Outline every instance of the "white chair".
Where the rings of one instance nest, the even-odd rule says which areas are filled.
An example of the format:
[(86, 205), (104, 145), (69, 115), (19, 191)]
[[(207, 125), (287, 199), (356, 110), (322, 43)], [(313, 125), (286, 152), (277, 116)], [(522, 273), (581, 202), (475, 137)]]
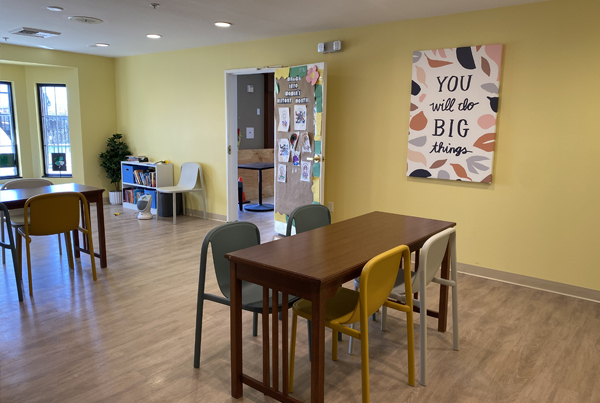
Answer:
[[(412, 274), (412, 293), (419, 293), (419, 299), (413, 299), (413, 304), (420, 308), (420, 383), (425, 386), (426, 382), (427, 332), (427, 302), (426, 286), (432, 282), (452, 287), (453, 340), (453, 349), (459, 351), (458, 310), (456, 243), (456, 231), (453, 227), (433, 236), (426, 241), (421, 250), (419, 265), (416, 272)], [(395, 285), (389, 297), (399, 301), (404, 301), (405, 291), (404, 269), (400, 268)], [(447, 280), (435, 276), (440, 267), (446, 251), (446, 247), (450, 247), (450, 259), (451, 279)], [(387, 314), (387, 308), (383, 305), (382, 312), (381, 329), (385, 329)]]
[[(15, 179), (3, 184), (0, 190), (23, 189), (54, 185), (51, 181), (44, 179)], [(24, 209), (13, 209), (10, 211), (12, 226), (16, 229), (24, 226)], [(58, 234), (59, 252), (62, 256), (62, 248), (60, 234)], [(4, 249), (2, 249), (2, 263), (5, 264), (6, 262)], [(4, 230), (0, 235), (0, 239), (4, 242)], [(3, 229), (4, 227), (4, 217), (2, 214), (1, 223)]]
[(204, 185), (201, 165), (194, 162), (187, 162), (182, 164), (181, 169), (181, 173), (179, 182), (176, 186), (162, 187), (157, 187), (157, 210), (159, 206), (160, 193), (173, 193), (173, 224), (176, 225), (176, 197), (177, 193), (182, 193), (183, 214), (186, 215), (184, 194), (190, 192), (202, 192), (203, 210), (204, 218), (207, 219)]

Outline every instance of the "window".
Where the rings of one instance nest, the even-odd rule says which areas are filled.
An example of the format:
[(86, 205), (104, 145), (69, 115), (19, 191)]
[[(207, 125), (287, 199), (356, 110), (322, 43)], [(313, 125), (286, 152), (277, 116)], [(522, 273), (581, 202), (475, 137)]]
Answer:
[(63, 84), (38, 84), (39, 105), (42, 136), (42, 150), (45, 176), (72, 176), (71, 153), (68, 116), (67, 86)]
[(8, 82), (0, 82), (0, 178), (5, 178), (18, 177), (17, 145), (13, 104), (12, 95), (12, 85)]

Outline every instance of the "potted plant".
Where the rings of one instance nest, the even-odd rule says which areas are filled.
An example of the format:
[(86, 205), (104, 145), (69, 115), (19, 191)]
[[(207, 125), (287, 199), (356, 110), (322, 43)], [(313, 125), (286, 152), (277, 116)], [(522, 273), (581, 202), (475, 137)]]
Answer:
[(99, 154), (100, 164), (102, 168), (106, 171), (107, 177), (110, 181), (115, 186), (115, 190), (109, 192), (110, 204), (122, 204), (122, 193), (120, 189), (121, 175), (121, 161), (125, 161), (127, 156), (131, 154), (129, 147), (122, 139), (124, 135), (116, 133), (107, 139), (107, 146), (105, 151)]

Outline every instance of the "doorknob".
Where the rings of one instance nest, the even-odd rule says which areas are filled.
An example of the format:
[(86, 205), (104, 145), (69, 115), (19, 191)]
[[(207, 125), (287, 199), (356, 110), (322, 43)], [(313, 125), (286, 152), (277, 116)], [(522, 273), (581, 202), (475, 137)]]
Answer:
[(318, 154), (316, 154), (315, 153), (314, 158), (307, 158), (308, 161), (314, 161), (316, 163), (320, 163), (318, 162), (324, 161), (325, 158)]

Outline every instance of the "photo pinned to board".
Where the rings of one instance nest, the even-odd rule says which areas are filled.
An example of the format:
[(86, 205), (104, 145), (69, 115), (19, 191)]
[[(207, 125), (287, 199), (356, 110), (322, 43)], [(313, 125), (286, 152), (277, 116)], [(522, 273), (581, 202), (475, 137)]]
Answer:
[(285, 164), (279, 164), (278, 169), (277, 181), (280, 182), (285, 183), (286, 181), (287, 172), (287, 168)]
[(279, 144), (278, 161), (281, 162), (289, 162), (290, 155), (289, 140), (286, 138), (284, 138), (279, 140)]
[(307, 110), (307, 109), (306, 105), (294, 105), (294, 129), (297, 130), (306, 130)]
[(285, 107), (287, 108), (279, 108), (279, 120), (278, 131), (288, 132), (289, 131), (290, 123), (290, 115), (289, 117), (290, 112), (289, 108)]
[(311, 147), (310, 137), (308, 133), (309, 132), (305, 132), (301, 134), (301, 149), (303, 153), (310, 153), (312, 152)]
[(300, 166), (300, 151), (292, 150), (292, 157), (293, 167), (292, 172), (296, 172), (298, 168), (296, 168)]
[(312, 181), (311, 180), (310, 174), (311, 166), (311, 162), (309, 161), (302, 161), (301, 164), (301, 181), (308, 182)]
[(298, 142), (299, 134), (299, 132), (293, 132), (290, 137), (290, 148), (291, 150), (295, 150), (297, 142)]

